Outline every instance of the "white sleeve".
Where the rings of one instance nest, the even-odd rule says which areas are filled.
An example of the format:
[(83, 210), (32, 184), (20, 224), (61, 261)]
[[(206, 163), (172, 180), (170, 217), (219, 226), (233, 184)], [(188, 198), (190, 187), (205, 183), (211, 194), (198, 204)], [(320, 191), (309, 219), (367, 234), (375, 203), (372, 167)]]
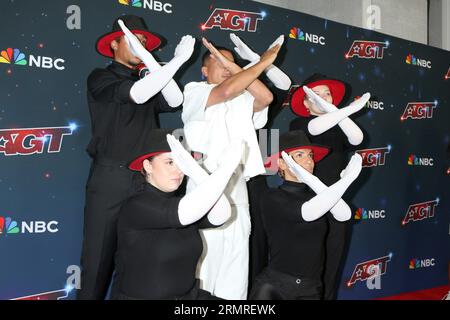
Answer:
[(203, 82), (191, 82), (185, 86), (184, 93), (184, 98), (182, 114), (182, 120), (185, 125), (189, 122), (194, 121), (205, 121), (205, 115), (206, 105), (210, 94), (215, 85), (211, 85)]
[[(254, 128), (257, 130), (263, 128), (266, 124), (268, 120), (268, 106), (266, 106), (262, 111), (256, 112), (253, 113), (252, 122), (253, 120)], [(245, 91), (245, 96), (247, 100), (247, 103), (253, 107), (253, 104), (255, 99), (252, 94), (249, 91)]]

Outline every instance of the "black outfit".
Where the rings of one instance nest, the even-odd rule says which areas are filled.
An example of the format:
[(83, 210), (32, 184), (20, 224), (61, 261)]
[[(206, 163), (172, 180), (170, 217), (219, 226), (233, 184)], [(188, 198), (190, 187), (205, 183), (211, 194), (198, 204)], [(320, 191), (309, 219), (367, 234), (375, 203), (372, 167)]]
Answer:
[(167, 104), (160, 93), (144, 104), (138, 105), (133, 102), (130, 97), (130, 89), (139, 78), (137, 72), (119, 63), (114, 61), (105, 69), (96, 69), (89, 75), (87, 84), (88, 90), (87, 94), (91, 118), (92, 138), (86, 150), (93, 159), (86, 187), (86, 197), (84, 217), (84, 235), (81, 262), (82, 269), (81, 280), (81, 288), (77, 293), (77, 299), (104, 299), (109, 286), (114, 268), (114, 255), (117, 244), (117, 237), (116, 233), (118, 213), (123, 202), (136, 191), (137, 186), (142, 185), (142, 177), (127, 168), (127, 162), (138, 154), (144, 138), (152, 130), (159, 126), (157, 117), (159, 113), (177, 111)]
[(180, 223), (178, 215), (178, 207), (181, 197), (173, 193), (162, 192), (150, 184), (146, 184), (143, 191), (126, 201), (119, 214), (118, 231), (118, 247), (116, 261), (116, 276), (114, 280), (117, 294), (112, 299), (182, 299), (192, 300), (201, 299), (215, 299), (207, 292), (198, 288), (198, 282), (195, 278), (195, 270), (203, 248), (202, 242), (198, 229), (203, 228), (213, 228), (218, 226), (211, 224), (206, 216), (197, 222), (188, 226), (184, 226)]
[[(302, 130), (305, 132), (312, 143), (323, 145), (327, 146), (331, 148), (331, 153), (321, 161), (315, 165), (314, 175), (318, 177), (322, 182), (328, 186), (332, 185), (339, 180), (341, 171), (345, 169), (350, 151), (352, 147), (348, 142), (347, 138), (340, 128), (336, 126), (320, 135), (316, 136), (311, 135), (307, 128), (308, 124), (315, 116), (309, 118), (299, 117), (293, 120), (290, 124), (290, 131), (295, 130)], [(332, 218), (331, 214), (327, 214), (326, 218), (328, 222), (328, 233), (326, 239), (326, 265), (323, 276), (324, 290), (324, 299), (328, 300), (335, 299), (337, 291), (337, 281), (347, 248), (350, 229), (350, 222), (340, 222)]]
[(256, 300), (274, 299), (289, 300), (322, 299), (322, 277), (325, 261), (325, 244), (328, 227), (327, 220), (324, 216), (312, 222), (305, 222), (301, 215), (301, 205), (316, 195), (304, 184), (293, 182), (285, 181), (279, 188), (270, 190), (261, 201), (261, 210), (263, 221), (267, 236), (269, 249), (269, 263), (267, 268), (256, 277), (249, 299)]

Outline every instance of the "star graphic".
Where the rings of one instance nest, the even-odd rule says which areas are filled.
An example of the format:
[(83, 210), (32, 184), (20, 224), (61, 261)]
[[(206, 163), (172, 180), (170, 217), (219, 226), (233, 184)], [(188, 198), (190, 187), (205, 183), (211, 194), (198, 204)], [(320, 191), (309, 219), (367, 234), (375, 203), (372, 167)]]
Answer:
[(361, 277), (362, 273), (362, 271), (360, 268), (356, 273), (357, 276), (360, 277)]
[(356, 46), (354, 49), (355, 53), (359, 53), (361, 49), (359, 46)]
[(217, 16), (214, 16), (214, 22), (217, 23), (221, 23), (223, 18), (218, 14)]
[[(6, 143), (7, 143), (10, 141), (3, 138), (5, 137), (1, 136), (0, 139), (0, 147), (4, 148)], [(3, 140), (3, 144), (2, 142)]]

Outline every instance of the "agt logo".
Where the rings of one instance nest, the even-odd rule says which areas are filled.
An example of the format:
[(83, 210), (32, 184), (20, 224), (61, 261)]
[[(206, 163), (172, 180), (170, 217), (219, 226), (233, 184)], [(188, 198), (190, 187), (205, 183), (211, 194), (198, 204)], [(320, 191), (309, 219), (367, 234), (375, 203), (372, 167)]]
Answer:
[(439, 102), (436, 101), (432, 102), (414, 102), (408, 103), (404, 112), (401, 117), (401, 122), (410, 118), (414, 120), (429, 119), (433, 118), (433, 112), (436, 107), (437, 107), (438, 103)]
[(384, 219), (386, 218), (386, 214), (385, 210), (367, 210), (363, 208), (358, 208), (355, 213), (354, 219), (357, 220), (379, 219)]
[(314, 34), (308, 33), (304, 33), (300, 28), (294, 27), (290, 29), (289, 38), (312, 43), (317, 44), (319, 44), (323, 46), (326, 45), (325, 41), (325, 37)]
[(383, 59), (384, 55), (384, 49), (389, 48), (389, 42), (364, 41), (360, 40), (355, 40), (349, 50), (345, 56), (347, 60), (355, 56), (359, 58), (370, 59)]
[(435, 214), (435, 209), (438, 205), (440, 201), (438, 197), (437, 199), (425, 202), (410, 205), (404, 218), (402, 221), (402, 226), (407, 225), (410, 221), (415, 222), (420, 221), (426, 219), (433, 218)]
[(72, 135), (73, 131), (77, 129), (77, 124), (71, 124), (66, 127), (25, 128), (17, 129), (0, 129), (0, 154), (7, 156), (24, 155), (43, 154), (45, 145), (48, 144), (47, 151), (49, 153), (58, 153), (60, 152), (64, 136)]
[(425, 68), (431, 69), (432, 68), (431, 63), (431, 61), (428, 61), (423, 59), (419, 59), (414, 56), (415, 55), (409, 54), (406, 58), (405, 62), (410, 65), (419, 66)]
[(24, 53), (22, 53), (19, 49), (15, 48), (8, 48), (0, 52), (0, 63), (18, 65), (48, 69), (55, 69), (60, 71), (65, 69), (64, 62), (65, 64), (65, 60), (61, 58), (54, 59), (50, 57), (43, 56), (29, 55), (28, 58), (28, 62)]
[(45, 221), (30, 221), (28, 222), (22, 221), (20, 229), (17, 221), (11, 220), (13, 219), (9, 217), (0, 217), (0, 235), (5, 234), (19, 234), (19, 233), (23, 234), (28, 233), (44, 233), (48, 232), (51, 233), (55, 233), (59, 231), (57, 227), (58, 223), (57, 221), (43, 222)]
[(363, 161), (362, 163), (363, 167), (369, 167), (384, 166), (386, 161), (386, 157), (388, 153), (389, 154), (391, 150), (391, 146), (387, 146), (387, 147), (368, 149), (355, 151), (361, 155)]
[(258, 21), (263, 20), (266, 14), (264, 11), (260, 13), (254, 12), (241, 11), (228, 9), (216, 8), (213, 12), (208, 19), (206, 23), (201, 26), (201, 30), (211, 29), (218, 26), (221, 30), (242, 31), (255, 32), (257, 28)]
[(146, 9), (159, 12), (164, 12), (170, 14), (173, 12), (172, 9), (172, 4), (170, 3), (164, 3), (159, 1), (149, 0), (118, 0), (119, 3), (123, 5), (130, 5), (134, 7)]
[(428, 259), (424, 259), (420, 260), (421, 259), (413, 258), (415, 259), (411, 259), (409, 263), (409, 269), (414, 269), (425, 268), (434, 267), (435, 265), (435, 258)]
[[(347, 287), (351, 287), (358, 281), (367, 281), (367, 287), (370, 289), (381, 289), (380, 284), (381, 276), (386, 275), (387, 267), (387, 263), (392, 259), (392, 254), (371, 260), (367, 261), (357, 264), (354, 270), (350, 279), (347, 283)], [(375, 286), (373, 281), (375, 280)]]
[(432, 158), (421, 157), (417, 157), (416, 155), (411, 154), (408, 158), (408, 165), (413, 166), (434, 166), (434, 159)]
[(446, 80), (450, 79), (450, 67), (446, 75), (445, 76), (445, 80)]

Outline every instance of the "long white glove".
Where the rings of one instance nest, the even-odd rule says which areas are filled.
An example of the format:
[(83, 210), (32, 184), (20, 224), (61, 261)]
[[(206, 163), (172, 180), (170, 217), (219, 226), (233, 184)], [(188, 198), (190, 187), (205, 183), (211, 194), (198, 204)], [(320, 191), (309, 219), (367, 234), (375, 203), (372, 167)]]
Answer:
[(178, 212), (181, 224), (186, 225), (192, 224), (202, 218), (205, 214), (209, 212), (208, 219), (213, 225), (220, 225), (227, 221), (231, 215), (231, 208), (229, 203), (223, 192), (229, 180), (239, 163), (242, 157), (245, 143), (241, 140), (233, 140), (224, 152), (220, 166), (210, 175), (207, 174), (177, 140), (172, 136), (168, 135), (167, 140), (171, 149), (173, 159), (182, 172), (194, 181), (197, 186), (183, 197), (179, 203)]
[(357, 178), (362, 168), (362, 157), (358, 154), (353, 155), (345, 170), (341, 174), (341, 179), (330, 187), (328, 187), (324, 184), (315, 176), (310, 173), (298, 164), (287, 154), (283, 150), (282, 156), (292, 173), (296, 176), (299, 181), (308, 185), (317, 195), (302, 205), (301, 212), (302, 216), (305, 221), (313, 221), (323, 216), (326, 212), (330, 211), (336, 220), (341, 221), (348, 221), (351, 217), (351, 208), (341, 199), (343, 195), (352, 182)]
[(318, 108), (327, 113), (312, 120), (308, 123), (308, 131), (313, 135), (319, 135), (338, 124), (352, 145), (359, 145), (363, 140), (364, 135), (360, 128), (348, 117), (353, 114), (359, 111), (364, 107), (371, 97), (370, 93), (366, 93), (360, 98), (352, 103), (348, 106), (340, 109), (320, 97), (312, 90), (306, 86), (302, 86), (306, 95)]
[[(249, 48), (240, 38), (233, 33), (230, 33), (230, 38), (236, 47), (234, 49), (242, 59), (247, 60), (251, 62), (250, 64), (244, 67), (244, 69), (247, 69), (259, 62), (260, 56)], [(287, 75), (277, 67), (273, 64), (265, 70), (267, 76), (274, 84), (278, 88), (282, 90), (288, 90), (291, 85), (291, 81)], [(280, 35), (270, 46), (269, 49), (279, 44), (281, 46), (284, 41), (284, 35)]]
[(144, 47), (134, 34), (126, 27), (122, 20), (118, 20), (119, 25), (125, 34), (125, 38), (133, 55), (138, 56), (150, 71), (150, 74), (135, 83), (130, 92), (130, 95), (135, 102), (140, 104), (145, 102), (156, 94), (161, 91), (168, 104), (172, 107), (176, 107), (182, 104), (183, 100), (183, 95), (177, 84), (172, 78), (184, 62), (188, 60), (192, 54), (194, 49), (195, 39), (189, 35), (183, 36), (175, 51), (175, 57), (168, 63), (162, 67)]

